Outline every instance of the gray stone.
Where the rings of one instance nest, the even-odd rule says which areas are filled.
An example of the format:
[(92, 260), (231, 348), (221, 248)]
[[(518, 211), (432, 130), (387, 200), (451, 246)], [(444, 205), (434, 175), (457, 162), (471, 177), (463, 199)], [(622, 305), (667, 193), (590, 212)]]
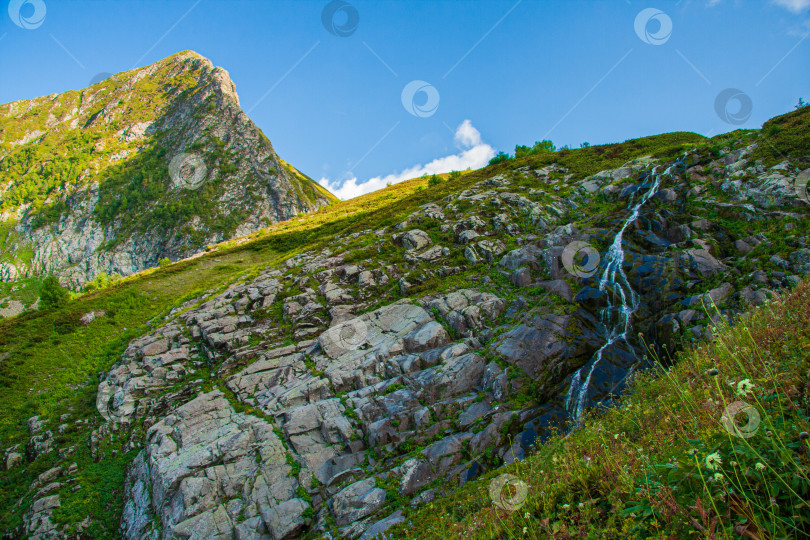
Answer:
[(437, 322), (432, 321), (419, 328), (414, 330), (404, 337), (404, 343), (407, 350), (411, 352), (419, 352), (438, 347), (445, 344), (449, 341), (449, 336), (443, 326)]
[(431, 243), (430, 236), (424, 231), (417, 229), (413, 229), (402, 234), (398, 239), (402, 246), (407, 250), (419, 250), (425, 247)]
[(573, 292), (569, 283), (561, 279), (556, 280), (542, 281), (537, 283), (538, 286), (547, 290), (561, 297), (569, 302), (573, 301)]
[(741, 254), (745, 255), (751, 252), (754, 248), (749, 244), (743, 240), (736, 240), (734, 243), (734, 248)]
[(510, 282), (517, 287), (527, 287), (531, 284), (532, 280), (531, 273), (529, 269), (525, 267), (514, 270), (510, 276)]
[(654, 194), (654, 198), (664, 202), (675, 202), (678, 198), (678, 194), (674, 189), (670, 188), (665, 188), (660, 190)]
[(704, 276), (709, 276), (724, 271), (728, 268), (713, 256), (705, 249), (693, 249), (686, 250), (680, 254), (682, 263), (687, 266), (699, 275)]
[(337, 494), (332, 501), (332, 512), (338, 525), (343, 526), (373, 514), (385, 503), (386, 491), (377, 487), (373, 477), (349, 485)]
[(20, 464), (23, 460), (23, 456), (19, 453), (15, 452), (10, 452), (7, 457), (5, 466), (6, 470), (10, 470)]
[(399, 510), (376, 522), (364, 532), (360, 539), (361, 540), (373, 540), (383, 538), (385, 538), (384, 532), (391, 527), (399, 523), (405, 522), (406, 520), (401, 510)]
[(457, 237), (457, 243), (462, 244), (468, 244), (476, 238), (480, 236), (475, 230), (465, 230), (460, 233)]
[(303, 530), (305, 523), (302, 513), (310, 506), (305, 501), (299, 498), (294, 498), (269, 508), (261, 508), (261, 516), (273, 538), (276, 540), (287, 540), (298, 536)]

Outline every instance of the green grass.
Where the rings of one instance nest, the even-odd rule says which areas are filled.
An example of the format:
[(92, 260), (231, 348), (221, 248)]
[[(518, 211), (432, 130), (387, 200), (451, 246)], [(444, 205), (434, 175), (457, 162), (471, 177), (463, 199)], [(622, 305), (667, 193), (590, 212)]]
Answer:
[(789, 158), (794, 159), (807, 156), (810, 152), (810, 144), (807, 137), (808, 129), (810, 129), (810, 107), (806, 106), (787, 114), (776, 117), (767, 121), (763, 126), (759, 140), (760, 144), (753, 154), (754, 159), (762, 159), (765, 166), (772, 166)]

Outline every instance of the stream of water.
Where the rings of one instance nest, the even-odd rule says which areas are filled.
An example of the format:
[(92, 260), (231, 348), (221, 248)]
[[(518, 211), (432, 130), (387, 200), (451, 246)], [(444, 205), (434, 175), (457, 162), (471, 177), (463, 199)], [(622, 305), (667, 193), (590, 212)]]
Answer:
[[(615, 237), (605, 256), (605, 267), (599, 282), (599, 289), (605, 296), (607, 304), (600, 312), (600, 320), (607, 340), (594, 354), (588, 362), (572, 375), (564, 406), (574, 421), (578, 421), (588, 401), (594, 373), (606, 356), (625, 359), (618, 363), (625, 373), (614, 383), (614, 388), (620, 384), (633, 369), (632, 364), (627, 372), (623, 369), (628, 360), (637, 361), (637, 356), (628, 338), (632, 329), (632, 315), (639, 308), (640, 297), (632, 288), (623, 267), (625, 252), (622, 244), (624, 232), (638, 218), (641, 207), (658, 191), (661, 177), (656, 167), (650, 172), (653, 182), (637, 202), (633, 203), (635, 196), (631, 198), (632, 210)], [(663, 174), (670, 174), (671, 166)], [(608, 367), (606, 372), (614, 371)]]

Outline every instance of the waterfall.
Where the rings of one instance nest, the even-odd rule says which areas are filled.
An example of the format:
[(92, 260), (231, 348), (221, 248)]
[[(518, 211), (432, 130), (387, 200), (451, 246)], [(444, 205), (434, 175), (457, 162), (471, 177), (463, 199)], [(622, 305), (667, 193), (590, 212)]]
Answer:
[[(610, 286), (613, 294), (607, 295), (607, 306), (600, 311), (600, 320), (606, 331), (606, 341), (587, 363), (575, 372), (572, 377), (564, 406), (576, 423), (578, 421), (586, 405), (590, 388), (592, 375), (607, 351), (621, 342), (625, 344), (634, 358), (635, 353), (627, 338), (632, 328), (631, 317), (638, 308), (640, 300), (639, 296), (632, 288), (623, 267), (625, 253), (622, 244), (624, 231), (638, 218), (641, 208), (658, 189), (661, 181), (655, 166), (652, 171), (653, 183), (637, 203), (633, 205), (631, 212), (616, 235), (605, 257), (605, 268), (599, 282), (599, 290), (605, 294)], [(671, 166), (662, 174), (669, 174)], [(586, 373), (583, 381), (582, 373)]]

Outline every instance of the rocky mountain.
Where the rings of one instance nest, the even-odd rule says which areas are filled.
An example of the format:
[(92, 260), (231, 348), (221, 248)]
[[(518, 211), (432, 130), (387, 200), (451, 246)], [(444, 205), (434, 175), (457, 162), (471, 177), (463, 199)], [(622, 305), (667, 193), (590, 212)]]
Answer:
[(393, 525), (407, 523), (411, 512), (490, 471), (524, 458), (556, 430), (576, 427), (586, 407), (609, 406), (632, 374), (651, 365), (646, 351), (671, 351), (713, 337), (714, 328), (801, 281), (810, 270), (810, 209), (805, 191), (810, 160), (809, 107), (769, 121), (762, 130), (734, 132), (709, 139), (691, 133), (674, 133), (613, 144), (508, 159), (449, 181), (412, 180), (287, 223), (107, 291), (86, 295), (54, 311), (28, 314), (0, 324), (0, 383), (9, 404), (2, 414), (2, 496), (6, 537), (240, 538), (374, 538)]
[(194, 255), (210, 244), (246, 234), (333, 202), (336, 198), (277, 156), (269, 140), (241, 110), (235, 86), (226, 72), (195, 52), (185, 51), (143, 68), (116, 74), (88, 88), (0, 105), (0, 278), (5, 281), (56, 273), (64, 284), (75, 289), (101, 273), (127, 275), (154, 266), (163, 258), (178, 260)]

